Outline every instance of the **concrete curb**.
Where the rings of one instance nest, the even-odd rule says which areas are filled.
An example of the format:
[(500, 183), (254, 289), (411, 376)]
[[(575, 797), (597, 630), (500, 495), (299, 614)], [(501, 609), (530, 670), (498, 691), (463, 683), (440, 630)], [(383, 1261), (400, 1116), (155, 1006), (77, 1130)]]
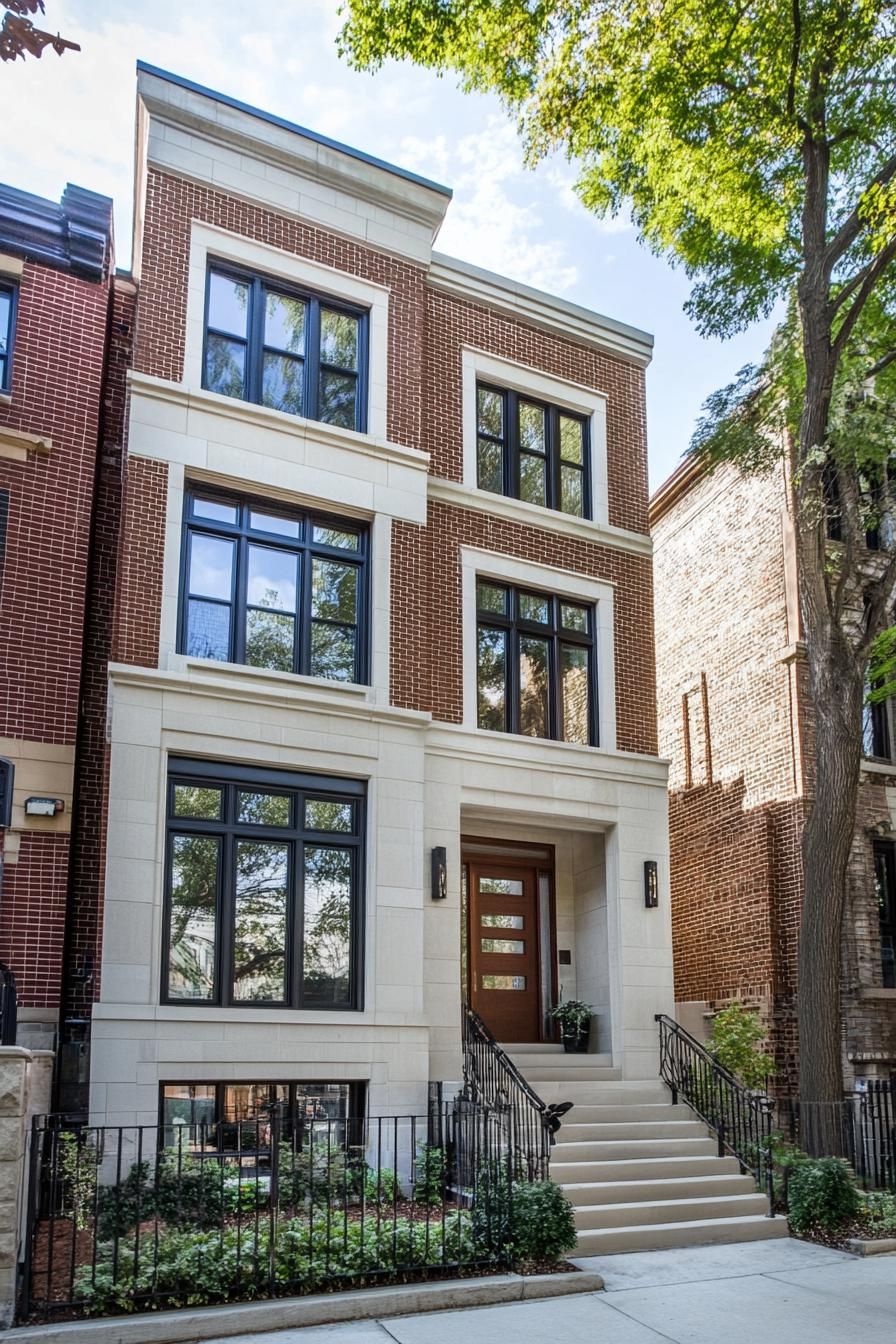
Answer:
[(578, 1271), (530, 1276), (506, 1274), (487, 1277), (403, 1285), (189, 1310), (180, 1310), (16, 1328), (2, 1333), (3, 1344), (178, 1344), (281, 1329), (348, 1322), (602, 1291), (603, 1279), (595, 1272)]
[(860, 1256), (867, 1256), (892, 1253), (896, 1252), (896, 1238), (885, 1238), (873, 1240), (853, 1239), (847, 1240), (846, 1245), (851, 1252)]

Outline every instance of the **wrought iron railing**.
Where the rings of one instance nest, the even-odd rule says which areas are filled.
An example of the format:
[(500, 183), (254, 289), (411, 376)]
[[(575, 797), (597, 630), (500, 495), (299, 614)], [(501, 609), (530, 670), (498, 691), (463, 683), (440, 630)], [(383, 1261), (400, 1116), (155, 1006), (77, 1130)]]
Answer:
[(889, 1080), (868, 1080), (863, 1089), (847, 1093), (842, 1100), (830, 1103), (805, 1103), (796, 1098), (779, 1098), (776, 1102), (777, 1126), (783, 1138), (789, 1143), (805, 1150), (823, 1151), (846, 1158), (854, 1170), (858, 1183), (866, 1190), (896, 1190), (896, 1093)]
[(774, 1201), (772, 1131), (774, 1103), (766, 1094), (749, 1090), (719, 1064), (710, 1052), (674, 1020), (663, 1014), (656, 1014), (660, 1037), (660, 1076), (671, 1089), (673, 1103), (685, 1102), (717, 1135), (719, 1156), (732, 1155), (736, 1157), (743, 1171), (752, 1174), (759, 1187), (767, 1193), (771, 1212)]
[(539, 1097), (512, 1060), (500, 1046), (480, 1016), (467, 1005), (463, 1007), (463, 1063), (465, 1094), (468, 1100), (482, 1105), (501, 1117), (515, 1170), (529, 1180), (548, 1179), (550, 1152), (563, 1117), (573, 1107), (571, 1102), (549, 1104)]
[(232, 1122), (146, 1126), (73, 1126), (60, 1116), (35, 1116), (30, 1134), (19, 1321), (118, 1314), (324, 1291), (509, 1268), (512, 1259), (508, 1237), (512, 1171), (501, 1117), (473, 1102), (441, 1104), (433, 1097), (426, 1116), (285, 1119), (276, 1105), (268, 1113)]

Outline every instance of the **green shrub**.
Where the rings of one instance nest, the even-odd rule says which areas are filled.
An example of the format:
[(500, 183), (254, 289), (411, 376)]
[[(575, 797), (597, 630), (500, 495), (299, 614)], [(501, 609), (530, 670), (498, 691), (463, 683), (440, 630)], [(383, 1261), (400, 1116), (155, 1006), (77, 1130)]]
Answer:
[(387, 1168), (368, 1168), (365, 1173), (364, 1182), (364, 1195), (366, 1202), (373, 1204), (393, 1204), (402, 1198), (402, 1191), (395, 1171)]
[(343, 1203), (346, 1196), (357, 1190), (357, 1178), (353, 1170), (347, 1170), (345, 1154), (342, 1149), (326, 1142), (314, 1142), (311, 1137), (303, 1148), (295, 1150), (287, 1143), (281, 1144), (279, 1151), (279, 1202), (281, 1207), (298, 1208), (307, 1204), (314, 1206)]
[[(229, 1227), (215, 1232), (164, 1230), (157, 1239), (121, 1240), (116, 1248), (107, 1242), (98, 1246), (96, 1267), (83, 1266), (75, 1277), (75, 1294), (88, 1316), (142, 1310), (148, 1303), (149, 1293), (171, 1307), (192, 1307), (229, 1300), (249, 1300), (270, 1293), (270, 1227), (265, 1221), (256, 1227)], [(376, 1218), (345, 1223), (320, 1214), (285, 1221), (278, 1228), (273, 1257), (274, 1288), (285, 1292), (309, 1292), (340, 1280), (392, 1274), (413, 1267), (421, 1269), (467, 1263), (477, 1258), (469, 1213), (456, 1211), (443, 1221), (411, 1221), (401, 1218)]]
[(92, 1221), (97, 1198), (97, 1179), (99, 1156), (96, 1147), (85, 1135), (70, 1131), (61, 1131), (56, 1135), (58, 1172), (61, 1179), (61, 1214), (71, 1217), (77, 1230), (82, 1230), (88, 1227)]
[(896, 1197), (892, 1193), (880, 1191), (862, 1193), (859, 1216), (865, 1220), (876, 1235), (882, 1237), (896, 1236)]
[(815, 1227), (826, 1233), (835, 1233), (859, 1213), (862, 1202), (861, 1195), (855, 1184), (852, 1171), (848, 1163), (840, 1158), (829, 1157), (802, 1161), (792, 1168), (788, 1186), (790, 1227), (798, 1234)]
[(713, 1021), (707, 1048), (722, 1066), (749, 1090), (765, 1090), (767, 1077), (775, 1071), (773, 1058), (756, 1047), (764, 1039), (765, 1033), (756, 1012), (745, 1008), (740, 1003), (734, 1002), (716, 1014)]
[(446, 1160), (444, 1150), (438, 1146), (423, 1143), (419, 1148), (415, 1166), (415, 1182), (413, 1196), (415, 1202), (428, 1207), (433, 1207), (442, 1203), (446, 1177)]
[(508, 1257), (514, 1261), (557, 1261), (576, 1246), (576, 1232), (572, 1207), (559, 1186), (550, 1181), (514, 1181), (510, 1186), (505, 1168), (494, 1165), (480, 1172), (476, 1201), (473, 1211), (473, 1229), (477, 1244), (496, 1258)]

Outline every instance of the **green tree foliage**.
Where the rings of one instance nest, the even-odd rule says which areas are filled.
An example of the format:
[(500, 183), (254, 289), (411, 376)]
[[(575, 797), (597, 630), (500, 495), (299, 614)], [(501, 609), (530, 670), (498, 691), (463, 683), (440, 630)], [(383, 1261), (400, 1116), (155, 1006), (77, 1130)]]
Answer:
[[(883, 563), (869, 563), (865, 537), (869, 517), (887, 512), (892, 381), (896, 373), (896, 9), (890, 0), (761, 0), (733, 6), (729, 0), (405, 0), (347, 0), (341, 46), (353, 64), (370, 70), (395, 57), (458, 75), (466, 88), (496, 92), (518, 119), (529, 162), (559, 150), (577, 164), (579, 198), (599, 215), (629, 212), (643, 242), (685, 269), (694, 284), (687, 308), (702, 334), (728, 336), (787, 302), (790, 312), (765, 361), (711, 399), (695, 445), (711, 461), (726, 456), (751, 469), (785, 456), (793, 491), (802, 624), (814, 710), (815, 790), (803, 834), (804, 895), (799, 947), (800, 1088), (804, 1101), (832, 1103), (840, 1095), (840, 938), (861, 760), (864, 688), (870, 647), (889, 623), (896, 592), (896, 551), (885, 549)], [(828, 546), (826, 517), (834, 505), (839, 541)], [(831, 1135), (811, 1137), (812, 1151), (822, 1151)]]
[(747, 1088), (754, 1090), (764, 1090), (769, 1077), (774, 1071), (774, 1060), (757, 1047), (766, 1035), (757, 1014), (738, 1003), (732, 1003), (716, 1015), (713, 1021), (708, 1046), (709, 1050), (723, 1067)]

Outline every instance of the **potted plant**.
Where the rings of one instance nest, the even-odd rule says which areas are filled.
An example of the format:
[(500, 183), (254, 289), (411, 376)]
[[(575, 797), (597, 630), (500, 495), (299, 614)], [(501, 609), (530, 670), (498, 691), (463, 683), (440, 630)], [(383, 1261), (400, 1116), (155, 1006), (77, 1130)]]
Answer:
[(569, 1053), (586, 1053), (588, 1049), (591, 1019), (593, 1015), (593, 1007), (581, 1001), (572, 999), (561, 1002), (550, 1011), (550, 1017), (560, 1024), (561, 1038), (564, 1050)]

